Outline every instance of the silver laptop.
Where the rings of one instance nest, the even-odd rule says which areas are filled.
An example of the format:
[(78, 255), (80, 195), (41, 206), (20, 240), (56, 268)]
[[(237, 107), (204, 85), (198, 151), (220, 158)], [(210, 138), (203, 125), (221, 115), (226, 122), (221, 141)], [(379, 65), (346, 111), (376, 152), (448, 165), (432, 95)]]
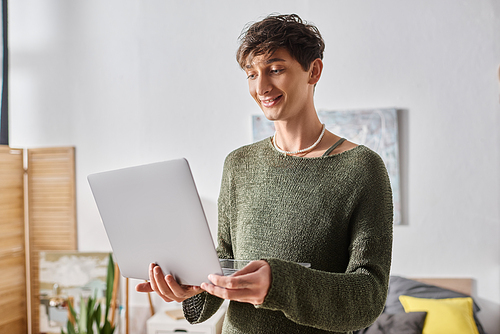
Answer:
[(115, 257), (122, 275), (126, 277), (148, 280), (149, 263), (157, 263), (165, 274), (170, 273), (182, 284), (191, 285), (199, 285), (203, 282), (207, 282), (209, 274), (223, 274), (197, 190), (186, 158), (167, 161), (88, 175), (89, 182), (103, 223)]

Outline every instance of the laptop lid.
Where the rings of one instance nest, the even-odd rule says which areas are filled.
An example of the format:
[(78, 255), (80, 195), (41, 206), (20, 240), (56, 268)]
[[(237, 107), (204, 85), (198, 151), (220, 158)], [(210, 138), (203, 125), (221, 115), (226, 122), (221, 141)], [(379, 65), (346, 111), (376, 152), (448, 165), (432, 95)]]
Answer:
[(87, 177), (117, 263), (124, 277), (148, 280), (149, 263), (157, 263), (165, 274), (170, 273), (182, 284), (199, 286), (203, 282), (207, 282), (209, 274), (223, 274), (202, 206), (187, 159), (178, 159), (93, 174)]

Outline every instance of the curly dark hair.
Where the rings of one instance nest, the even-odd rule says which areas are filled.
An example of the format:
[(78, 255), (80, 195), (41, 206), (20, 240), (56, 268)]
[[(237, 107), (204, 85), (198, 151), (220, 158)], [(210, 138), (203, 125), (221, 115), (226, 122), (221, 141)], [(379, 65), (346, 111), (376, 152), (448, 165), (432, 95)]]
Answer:
[(323, 59), (323, 54), (325, 46), (323, 39), (317, 27), (304, 21), (296, 14), (283, 15), (275, 14), (271, 14), (262, 20), (248, 25), (244, 29), (239, 38), (240, 45), (236, 53), (236, 57), (240, 67), (244, 69), (248, 61), (257, 56), (262, 55), (269, 55), (273, 53), (278, 49), (282, 48), (286, 49), (295, 60), (297, 60), (305, 71), (309, 70), (311, 63), (318, 58)]

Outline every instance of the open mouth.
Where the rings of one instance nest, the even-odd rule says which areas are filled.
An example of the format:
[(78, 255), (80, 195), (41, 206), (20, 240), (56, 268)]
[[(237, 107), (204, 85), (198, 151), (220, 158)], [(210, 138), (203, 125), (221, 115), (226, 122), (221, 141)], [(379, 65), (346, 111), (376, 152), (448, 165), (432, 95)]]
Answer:
[(265, 100), (261, 100), (262, 105), (266, 107), (271, 107), (278, 103), (282, 97), (282, 95), (277, 96), (277, 97)]

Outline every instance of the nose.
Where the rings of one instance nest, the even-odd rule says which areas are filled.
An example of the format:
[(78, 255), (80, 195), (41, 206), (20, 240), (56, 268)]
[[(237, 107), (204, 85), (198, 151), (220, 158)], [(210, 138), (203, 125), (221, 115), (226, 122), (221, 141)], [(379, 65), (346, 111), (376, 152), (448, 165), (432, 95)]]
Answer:
[(259, 75), (255, 80), (256, 87), (255, 87), (257, 94), (261, 96), (265, 95), (271, 91), (271, 84), (266, 75)]

